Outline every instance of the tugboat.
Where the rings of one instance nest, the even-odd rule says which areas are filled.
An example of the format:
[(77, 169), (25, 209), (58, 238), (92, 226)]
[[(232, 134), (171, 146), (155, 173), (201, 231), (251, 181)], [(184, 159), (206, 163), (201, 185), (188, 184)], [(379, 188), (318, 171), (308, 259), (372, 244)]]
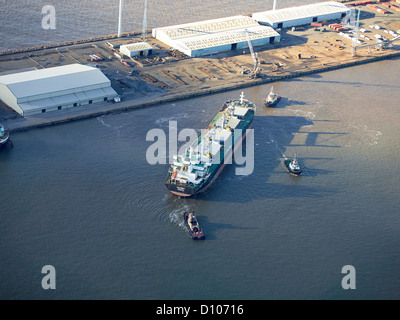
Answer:
[(295, 155), (293, 159), (286, 159), (284, 160), (284, 164), (285, 164), (289, 172), (290, 173), (294, 175), (300, 175), (302, 172), (302, 170), (297, 160), (296, 155)]
[(270, 92), (266, 98), (264, 102), (264, 105), (267, 107), (274, 107), (280, 101), (281, 97), (278, 95), (274, 93), (273, 88), (272, 86)]
[(9, 132), (5, 129), (3, 125), (0, 124), (0, 149), (1, 149), (6, 146), (10, 143), (9, 134)]
[(200, 226), (199, 225), (197, 220), (194, 214), (194, 212), (185, 212), (184, 214), (184, 218), (185, 224), (193, 240), (204, 240), (205, 236)]

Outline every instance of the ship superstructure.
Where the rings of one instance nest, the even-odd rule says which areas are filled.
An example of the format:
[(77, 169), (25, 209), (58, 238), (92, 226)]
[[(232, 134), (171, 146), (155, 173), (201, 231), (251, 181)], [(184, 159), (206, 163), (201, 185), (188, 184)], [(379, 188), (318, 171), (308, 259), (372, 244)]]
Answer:
[(246, 129), (251, 128), (254, 117), (255, 109), (255, 105), (244, 97), (243, 91), (239, 99), (231, 100), (226, 102), (221, 109), (201, 134), (184, 153), (173, 157), (173, 162), (170, 167), (168, 173), (165, 183), (166, 187), (174, 194), (183, 197), (189, 197), (201, 192), (211, 185), (220, 173), (225, 165), (231, 163), (234, 150), (241, 144), (246, 134)]

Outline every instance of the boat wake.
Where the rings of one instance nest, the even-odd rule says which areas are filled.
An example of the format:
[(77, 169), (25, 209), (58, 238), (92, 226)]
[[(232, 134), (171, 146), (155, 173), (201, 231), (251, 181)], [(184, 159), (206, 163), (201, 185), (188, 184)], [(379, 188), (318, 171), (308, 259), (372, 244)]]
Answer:
[[(97, 119), (102, 125), (106, 127), (117, 131), (117, 135), (120, 136), (120, 129), (124, 128), (123, 127), (122, 125), (117, 126), (113, 126), (107, 123), (106, 124), (105, 118), (111, 115), (103, 115), (98, 117), (97, 118)], [(112, 115), (114, 114), (110, 114)]]
[(290, 109), (290, 111), (294, 113), (297, 117), (302, 117), (310, 120), (315, 119), (316, 116), (314, 112), (301, 110), (302, 109)]
[(183, 213), (186, 211), (190, 211), (182, 208), (178, 208), (168, 213), (167, 214), (168, 219), (172, 224), (176, 225), (180, 228), (184, 230), (186, 230), (186, 228), (184, 224)]
[(369, 129), (366, 125), (362, 126), (358, 126), (354, 125), (353, 126), (357, 131), (357, 133), (360, 137), (359, 141), (363, 142), (364, 145), (370, 146), (377, 145), (378, 143), (379, 138), (382, 134), (380, 131), (374, 130)]
[(176, 225), (184, 230), (186, 230), (183, 217), (184, 212), (189, 211), (195, 211), (190, 204), (185, 201), (187, 200), (178, 198), (167, 193), (163, 198), (164, 207), (163, 205), (164, 210), (159, 214), (159, 218), (163, 221)]
[(168, 117), (162, 117), (156, 120), (155, 119), (155, 124), (161, 127), (169, 127), (169, 122), (172, 121), (176, 121), (189, 118), (191, 116), (187, 113), (181, 113)]

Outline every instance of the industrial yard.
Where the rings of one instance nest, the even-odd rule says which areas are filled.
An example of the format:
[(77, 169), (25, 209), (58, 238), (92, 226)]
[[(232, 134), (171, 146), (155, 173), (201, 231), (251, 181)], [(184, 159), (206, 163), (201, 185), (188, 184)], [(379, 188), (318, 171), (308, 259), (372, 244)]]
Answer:
[[(400, 11), (394, 6), (383, 5), (374, 1), (374, 6), (387, 12), (380, 11), (365, 4), (353, 6), (353, 20), (346, 23), (340, 19), (277, 29), (281, 40), (262, 45), (252, 45), (250, 39), (248, 47), (195, 57), (190, 57), (160, 41), (147, 32), (144, 39), (142, 33), (127, 35), (65, 46), (59, 46), (37, 50), (30, 50), (0, 55), (0, 76), (9, 73), (41, 69), (72, 64), (83, 64), (92, 66), (101, 70), (107, 78), (111, 80), (111, 85), (121, 98), (120, 102), (111, 101), (24, 117), (0, 102), (0, 120), (11, 130), (23, 130), (33, 127), (88, 117), (118, 110), (124, 110), (204, 94), (280, 80), (313, 72), (321, 72), (328, 70), (400, 55), (400, 39), (396, 38), (400, 31)], [(119, 48), (124, 45), (146, 42), (151, 51), (139, 51), (137, 55), (130, 57), (120, 52)], [(351, 37), (358, 33), (358, 43)], [(359, 24), (355, 22), (354, 18), (359, 18)]]

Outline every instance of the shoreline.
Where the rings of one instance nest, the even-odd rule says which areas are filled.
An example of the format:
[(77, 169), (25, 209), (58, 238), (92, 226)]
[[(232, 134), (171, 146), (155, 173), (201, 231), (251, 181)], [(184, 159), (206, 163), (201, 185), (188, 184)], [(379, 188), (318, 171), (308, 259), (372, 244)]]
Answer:
[(70, 113), (47, 114), (47, 117), (33, 116), (21, 119), (8, 119), (6, 122), (9, 132), (19, 132), (39, 128), (97, 117), (118, 112), (126, 112), (141, 108), (149, 107), (164, 103), (193, 98), (205, 95), (255, 86), (274, 82), (283, 81), (294, 78), (305, 76), (310, 74), (321, 73), (380, 61), (400, 57), (400, 51), (382, 56), (372, 57), (367, 59), (359, 60), (337, 65), (294, 72), (285, 75), (268, 77), (263, 79), (256, 79), (238, 84), (229, 84), (225, 86), (212, 88), (203, 89), (183, 94), (168, 94), (164, 96), (136, 102), (135, 99), (127, 99), (117, 103), (109, 104), (102, 108), (98, 105), (91, 108), (84, 107), (80, 110), (76, 110)]
[[(266, 84), (355, 66), (400, 57), (400, 45), (396, 44), (383, 48), (373, 39), (367, 40), (364, 45), (354, 48), (352, 41), (330, 28), (328, 23), (318, 29), (310, 25), (280, 30), (281, 42), (260, 46), (254, 48), (258, 55), (259, 65), (262, 69), (260, 78), (250, 79), (248, 72), (253, 69), (254, 62), (249, 49), (228, 51), (195, 58), (179, 54), (173, 49), (151, 36), (149, 31), (146, 41), (154, 47), (153, 55), (128, 58), (124, 56), (124, 61), (114, 46), (143, 41), (140, 31), (124, 32), (120, 38), (115, 34), (18, 49), (0, 51), (0, 73), (44, 68), (76, 63), (91, 65), (95, 64), (88, 57), (91, 53), (104, 57), (94, 65), (102, 71), (121, 98), (120, 102), (103, 102), (23, 117), (1, 102), (0, 107), (0, 122), (11, 132), (23, 131), (101, 116), (117, 112), (124, 112), (170, 102)], [(389, 15), (378, 13), (371, 13), (371, 9), (363, 6), (360, 18), (360, 27), (365, 27), (370, 36), (386, 37), (394, 26), (400, 25), (400, 14), (394, 11)], [(377, 23), (381, 24), (379, 30), (372, 27)]]

